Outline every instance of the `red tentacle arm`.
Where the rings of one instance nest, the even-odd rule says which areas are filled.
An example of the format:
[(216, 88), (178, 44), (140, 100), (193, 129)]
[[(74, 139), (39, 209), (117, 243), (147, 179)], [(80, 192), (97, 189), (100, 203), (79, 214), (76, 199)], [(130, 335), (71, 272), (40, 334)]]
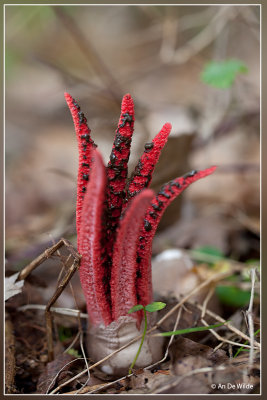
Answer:
[(80, 271), (80, 280), (86, 300), (88, 313), (92, 324), (97, 325), (102, 324), (107, 325), (112, 322), (110, 303), (107, 294), (109, 290), (107, 289), (109, 282), (105, 281), (106, 273), (102, 260), (102, 246), (101, 242), (103, 242), (102, 216), (105, 198), (106, 180), (106, 170), (100, 154), (97, 150), (92, 150), (93, 160), (91, 170), (91, 174), (84, 200), (81, 217), (81, 223), (79, 235), (80, 236), (78, 249), (82, 256)]
[(115, 137), (109, 162), (107, 168), (107, 175), (108, 179), (107, 186), (107, 208), (108, 212), (107, 219), (107, 254), (110, 260), (112, 254), (112, 250), (116, 234), (116, 229), (118, 225), (125, 193), (125, 187), (128, 170), (128, 162), (133, 131), (134, 129), (134, 104), (131, 95), (127, 94), (122, 98), (121, 113), (118, 126)]
[(215, 171), (216, 167), (214, 166), (207, 169), (199, 171), (192, 171), (185, 175), (169, 182), (163, 186), (151, 202), (147, 210), (140, 232), (139, 242), (137, 254), (137, 258), (139, 265), (137, 284), (137, 292), (138, 302), (144, 305), (149, 304), (152, 298), (152, 288), (151, 267), (152, 241), (159, 223), (164, 212), (171, 202), (192, 183), (211, 174)]
[(78, 143), (79, 155), (78, 177), (77, 180), (77, 193), (76, 216), (76, 224), (78, 239), (79, 241), (79, 235), (81, 216), (83, 201), (89, 179), (90, 174), (91, 158), (91, 150), (96, 146), (91, 138), (91, 132), (87, 124), (87, 120), (76, 101), (72, 97), (69, 93), (65, 93), (65, 98), (73, 119), (76, 134)]
[(155, 137), (151, 143), (145, 143), (145, 150), (143, 154), (139, 160), (134, 172), (127, 186), (126, 199), (125, 198), (124, 209), (127, 205), (127, 202), (134, 196), (138, 193), (143, 189), (149, 186), (151, 181), (154, 170), (160, 156), (161, 152), (163, 148), (167, 142), (172, 127), (170, 123), (166, 123)]
[[(140, 227), (143, 221), (147, 208), (154, 196), (154, 192), (149, 189), (145, 189), (133, 199), (122, 220), (118, 231), (113, 253), (112, 266), (112, 271), (110, 284), (111, 288), (112, 310), (112, 316), (114, 320), (117, 320), (120, 316), (127, 315), (129, 309), (137, 304), (136, 287), (136, 282), (138, 266), (136, 258)], [(139, 323), (141, 322), (142, 315), (136, 313), (132, 315), (137, 318)]]

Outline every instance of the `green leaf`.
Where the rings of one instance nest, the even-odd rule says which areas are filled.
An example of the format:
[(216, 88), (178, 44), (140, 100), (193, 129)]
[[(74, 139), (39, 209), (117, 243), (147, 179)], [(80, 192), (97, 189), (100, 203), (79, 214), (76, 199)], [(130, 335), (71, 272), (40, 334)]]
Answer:
[(245, 264), (251, 265), (259, 268), (260, 266), (260, 260), (258, 259), (249, 259), (245, 261)]
[(67, 354), (71, 355), (77, 358), (78, 358), (82, 357), (77, 350), (76, 350), (72, 348), (70, 348), (67, 352)]
[(247, 66), (242, 62), (238, 60), (227, 60), (219, 62), (215, 61), (211, 61), (205, 65), (201, 75), (201, 78), (203, 82), (211, 86), (222, 89), (228, 88), (232, 86), (237, 75), (242, 73), (246, 73), (248, 70)]
[(166, 303), (160, 302), (154, 302), (145, 306), (145, 310), (149, 312), (153, 312), (163, 309), (166, 305)]
[(180, 335), (195, 332), (203, 331), (216, 328), (217, 327), (224, 325), (224, 323), (220, 323), (218, 324), (207, 326), (202, 326), (198, 327), (190, 328), (179, 330), (166, 332), (160, 333), (160, 336), (164, 336), (166, 337), (176, 335)]
[(59, 339), (61, 342), (65, 342), (64, 341), (69, 339), (73, 336), (72, 331), (70, 328), (62, 326), (58, 326), (58, 333)]
[(238, 288), (234, 286), (217, 286), (215, 291), (221, 303), (238, 308), (246, 306), (249, 303), (250, 299), (250, 291), (245, 291)]
[(128, 312), (129, 314), (140, 310), (144, 309), (144, 306), (139, 304), (140, 305), (136, 305), (131, 308)]
[(195, 249), (195, 251), (198, 251), (199, 253), (211, 255), (222, 258), (224, 258), (224, 256), (222, 252), (217, 248), (212, 246), (202, 246), (200, 247)]
[(213, 261), (210, 262), (206, 261), (209, 266), (213, 266), (216, 262), (224, 259), (224, 255), (223, 254), (218, 248), (211, 246), (202, 246), (200, 247), (195, 249), (194, 251), (198, 253), (200, 255), (209, 256), (207, 257), (212, 256), (211, 259), (214, 257)]

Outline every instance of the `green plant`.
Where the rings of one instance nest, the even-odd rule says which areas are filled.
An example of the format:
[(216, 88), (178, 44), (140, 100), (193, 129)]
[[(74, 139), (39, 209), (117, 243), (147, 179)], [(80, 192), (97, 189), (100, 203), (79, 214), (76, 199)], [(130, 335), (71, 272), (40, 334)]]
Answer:
[[(239, 347), (239, 348), (233, 357), (234, 358), (236, 358), (239, 354), (241, 351), (249, 351), (249, 349), (245, 349), (244, 347)], [(260, 331), (260, 329), (258, 329), (258, 330), (254, 332), (254, 336), (256, 336)], [(249, 343), (247, 339), (244, 344), (247, 345)]]
[[(164, 308), (166, 304), (162, 302), (154, 302), (145, 306), (138, 304), (131, 308), (128, 312), (129, 314), (143, 310), (144, 314), (144, 329), (141, 341), (137, 352), (131, 365), (129, 369), (129, 374), (131, 374), (132, 370), (141, 351), (142, 347), (145, 337), (147, 329), (147, 312), (153, 312), (158, 311)], [(167, 337), (175, 335), (179, 335), (208, 330), (216, 328), (225, 324), (226, 323), (219, 323), (212, 325), (206, 326), (202, 326), (167, 332), (162, 332), (154, 335), (159, 336)]]
[[(225, 324), (226, 323), (220, 323), (216, 324), (207, 326), (201, 326), (197, 327), (189, 328), (173, 331), (159, 333), (158, 335), (161, 336), (167, 337), (175, 335), (179, 335), (191, 333), (203, 331), (212, 329), (216, 328)], [(228, 320), (227, 322), (229, 322)]]
[(230, 59), (231, 60), (217, 61), (211, 61), (206, 64), (201, 74), (201, 79), (204, 83), (217, 88), (222, 89), (230, 88), (232, 86), (237, 75), (243, 73), (247, 73), (248, 69), (246, 65), (240, 60)]
[(132, 370), (141, 351), (142, 346), (144, 341), (147, 329), (147, 311), (150, 312), (154, 312), (163, 309), (166, 305), (165, 303), (161, 302), (154, 302), (145, 306), (139, 304), (132, 307), (128, 312), (130, 314), (134, 312), (140, 311), (143, 310), (144, 316), (144, 329), (141, 341), (138, 350), (132, 363), (129, 369), (129, 374), (131, 374)]

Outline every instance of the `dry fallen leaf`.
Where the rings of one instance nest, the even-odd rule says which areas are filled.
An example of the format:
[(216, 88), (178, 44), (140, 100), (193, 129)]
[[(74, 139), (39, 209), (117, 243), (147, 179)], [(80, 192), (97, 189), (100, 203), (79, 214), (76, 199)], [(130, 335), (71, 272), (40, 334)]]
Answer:
[(69, 372), (73, 367), (71, 361), (75, 359), (74, 357), (66, 353), (63, 353), (56, 358), (51, 362), (46, 365), (46, 368), (43, 373), (39, 376), (37, 388), (37, 393), (46, 393), (49, 388), (52, 389), (56, 383), (60, 385), (64, 379), (69, 378)]
[(14, 296), (22, 292), (22, 288), (24, 284), (24, 280), (23, 280), (16, 282), (17, 278), (18, 278), (19, 272), (18, 272), (9, 277), (6, 277), (5, 280), (5, 301)]

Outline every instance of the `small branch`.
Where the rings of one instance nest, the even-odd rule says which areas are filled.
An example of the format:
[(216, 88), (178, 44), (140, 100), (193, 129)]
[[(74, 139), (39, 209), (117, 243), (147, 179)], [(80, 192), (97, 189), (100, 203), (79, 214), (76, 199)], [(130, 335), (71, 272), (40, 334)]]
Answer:
[(210, 299), (214, 293), (214, 286), (212, 286), (209, 291), (203, 302), (203, 308), (201, 314), (201, 319), (204, 318), (206, 311), (207, 306)]
[[(144, 370), (148, 370), (165, 361), (168, 355), (170, 345), (171, 345), (175, 337), (175, 335), (173, 335), (171, 336), (166, 349), (165, 354), (163, 358), (157, 362), (149, 366), (144, 368)], [(183, 308), (181, 307), (178, 311), (175, 323), (173, 329), (174, 332), (176, 330), (181, 317), (181, 315)]]
[[(80, 317), (86, 319), (88, 319), (88, 314), (86, 313), (82, 313), (78, 310), (66, 308), (52, 307), (51, 306), (50, 311), (61, 315), (64, 315), (72, 317)], [(33, 304), (28, 304), (18, 308), (18, 311), (36, 310), (45, 310), (46, 308), (46, 306), (45, 305)]]
[(92, 43), (89, 39), (85, 37), (82, 31), (75, 21), (70, 15), (65, 13), (62, 7), (55, 6), (53, 9), (55, 13), (58, 18), (63, 24), (71, 35), (75, 42), (77, 46), (81, 50), (83, 54), (87, 59), (95, 71), (98, 76), (100, 76), (108, 91), (113, 99), (115, 104), (117, 108), (120, 108), (120, 101), (118, 101), (122, 96), (123, 92), (118, 81), (117, 80)]
[(52, 380), (46, 392), (46, 394), (48, 394), (51, 387), (52, 387), (60, 373), (64, 370), (64, 368), (76, 361), (81, 360), (83, 360), (83, 358), (77, 358), (75, 359), (70, 361), (66, 364), (60, 369)]
[[(242, 344), (243, 343), (234, 342), (224, 338), (221, 336), (216, 332), (212, 329), (210, 329), (210, 331), (217, 339), (218, 340), (222, 342), (230, 344), (236, 346), (244, 347), (252, 349), (250, 348), (253, 346)], [(205, 326), (209, 326), (209, 324), (203, 319), (201, 319), (201, 321)]]
[(210, 44), (221, 33), (231, 18), (235, 17), (232, 8), (233, 7), (222, 6), (216, 14), (211, 20), (209, 24), (197, 35), (190, 40), (182, 47), (178, 48), (175, 53), (173, 58), (173, 62), (177, 64), (182, 64), (188, 61), (192, 57), (198, 53)]
[(190, 297), (204, 288), (210, 285), (210, 283), (218, 281), (231, 275), (232, 275), (232, 271), (229, 272), (219, 273), (212, 276), (208, 279), (192, 290), (188, 295), (184, 296), (182, 300), (177, 304), (167, 313), (159, 320), (155, 326), (150, 329), (147, 333), (149, 333), (155, 330), (156, 329), (174, 312), (190, 298)]
[(49, 248), (47, 249), (30, 263), (25, 267), (22, 270), (19, 275), (17, 279), (17, 281), (26, 279), (34, 269), (35, 269), (41, 264), (49, 258), (60, 248), (64, 245), (67, 247), (74, 259), (78, 258), (80, 259), (81, 257), (78, 252), (74, 249), (72, 244), (67, 240), (63, 238), (61, 238), (58, 242)]
[[(83, 331), (81, 330), (80, 333), (80, 346), (83, 357), (88, 373), (88, 377), (86, 381), (78, 391), (76, 391), (76, 394), (79, 394), (82, 390), (88, 383), (90, 379), (90, 374), (88, 362), (85, 353), (83, 343)], [(81, 329), (81, 326), (80, 328)]]
[[(205, 310), (206, 314), (214, 318), (219, 322), (221, 322), (230, 330), (249, 342), (250, 342), (250, 337), (248, 336), (221, 317), (208, 309)], [(190, 304), (194, 305), (199, 309), (202, 311), (204, 307), (199, 304), (196, 304), (189, 302)], [(254, 340), (254, 346), (258, 347), (259, 348), (261, 347), (259, 343)]]
[(52, 330), (53, 332), (52, 321), (52, 315), (50, 311), (51, 306), (54, 304), (68, 284), (74, 274), (77, 270), (79, 266), (80, 256), (78, 255), (74, 260), (73, 264), (71, 266), (56, 289), (55, 293), (54, 294), (48, 303), (45, 310), (45, 314), (47, 333), (48, 358), (49, 362), (53, 360), (53, 337)]
[(251, 347), (249, 357), (249, 367), (251, 370), (253, 366), (254, 356), (254, 343), (255, 339), (254, 334), (253, 310), (254, 292), (256, 275), (256, 270), (254, 267), (251, 271), (251, 293), (249, 306), (247, 312), (246, 310), (246, 314), (248, 322), (250, 339)]

